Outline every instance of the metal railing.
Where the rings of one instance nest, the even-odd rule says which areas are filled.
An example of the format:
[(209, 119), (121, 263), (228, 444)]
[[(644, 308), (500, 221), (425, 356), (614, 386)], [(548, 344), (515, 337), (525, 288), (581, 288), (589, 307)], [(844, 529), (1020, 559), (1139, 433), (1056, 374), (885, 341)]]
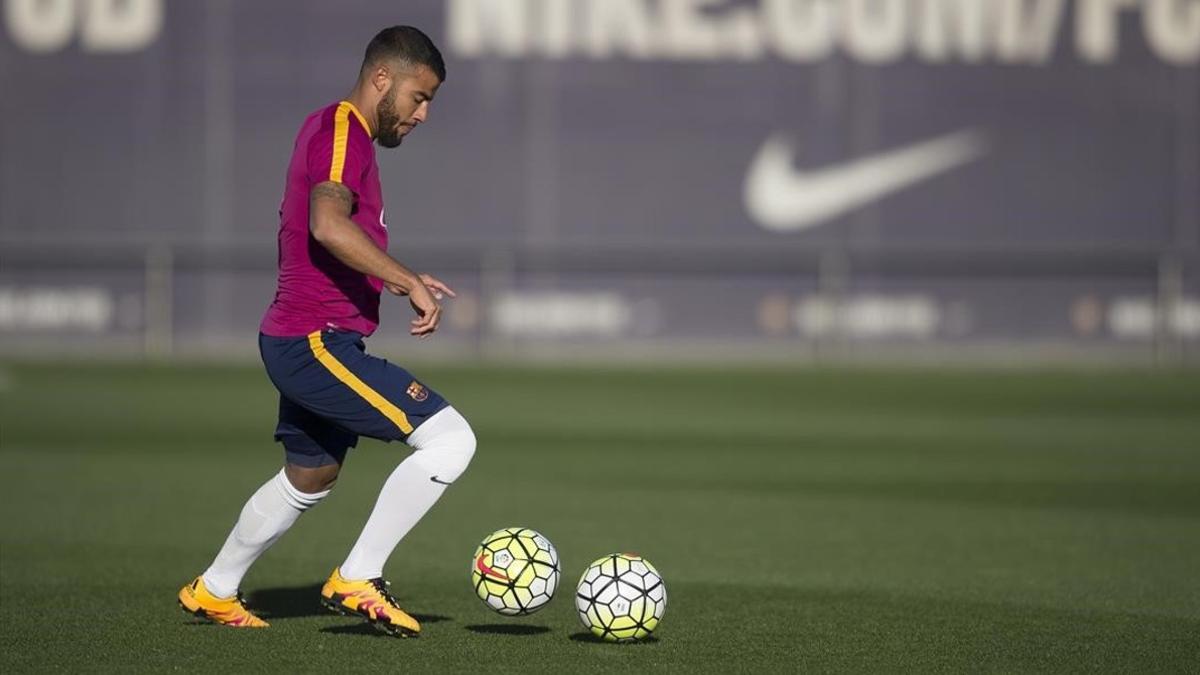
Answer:
[[(653, 346), (670, 355), (675, 344), (731, 355), (746, 352), (821, 360), (845, 358), (861, 352), (909, 354), (924, 347), (944, 354), (986, 347), (1018, 358), (1054, 347), (1063, 353), (1105, 351), (1163, 364), (1191, 363), (1200, 347), (1200, 333), (1191, 317), (1200, 288), (1200, 255), (1191, 251), (1097, 247), (1087, 248), (833, 247), (688, 244), (626, 245), (617, 243), (569, 242), (554, 246), (498, 247), (467, 243), (407, 245), (400, 257), (416, 266), (458, 279), (475, 301), (476, 317), (448, 332), (458, 335), (454, 345), (480, 358), (513, 358), (548, 345), (579, 343), (594, 353), (619, 352), (631, 345)], [(103, 242), (60, 244), (8, 241), (0, 246), (0, 289), (112, 287), (119, 276), (140, 305), (140, 318), (121, 329), (77, 330), (7, 325), (0, 310), (0, 338), (10, 354), (63, 351), (87, 355), (112, 349), (161, 359), (194, 352), (248, 330), (273, 288), (275, 250), (259, 241), (249, 245), (159, 241), (142, 244)], [(837, 321), (818, 332), (796, 327), (794, 302), (799, 299), (838, 311), (851, 299), (868, 292), (877, 297), (933, 297), (949, 288), (982, 286), (1012, 297), (1011, 285), (1033, 289), (1017, 302), (965, 297), (968, 308), (995, 323), (1009, 320), (1014, 330), (945, 335), (881, 337), (865, 341)], [(640, 293), (633, 279), (675, 290), (645, 292), (668, 317), (653, 335), (508, 335), (487, 309), (516, 292), (584, 293), (620, 287), (623, 297)], [(1040, 288), (1068, 287), (1075, 297), (1095, 295), (1100, 303), (1118, 298), (1139, 297), (1154, 315), (1147, 334), (1123, 337), (1103, 328), (1072, 332), (1039, 331), (1022, 309), (1036, 304)], [(782, 289), (784, 323), (710, 335), (696, 311), (672, 314), (678, 299), (701, 293), (721, 295), (726, 284), (744, 285), (752, 305), (774, 289)], [(192, 313), (209, 311), (229, 301), (231, 292), (240, 298), (255, 296), (263, 301), (203, 329), (187, 331), (188, 344), (181, 350), (181, 331)], [(213, 279), (241, 277), (224, 285), (225, 291), (204, 290)], [(185, 276), (193, 281), (187, 289), (179, 283)]]

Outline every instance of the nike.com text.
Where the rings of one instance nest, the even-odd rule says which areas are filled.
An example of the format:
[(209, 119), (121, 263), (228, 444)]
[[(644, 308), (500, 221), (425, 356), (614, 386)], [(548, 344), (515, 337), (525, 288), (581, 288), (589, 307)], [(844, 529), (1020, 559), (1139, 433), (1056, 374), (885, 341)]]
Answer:
[(960, 63), (1045, 64), (1063, 44), (1085, 63), (1112, 63), (1121, 56), (1121, 18), (1136, 17), (1149, 52), (1167, 64), (1188, 65), (1200, 62), (1200, 0), (759, 0), (756, 4), (726, 0), (449, 0), (446, 31), (451, 51), (464, 58), (484, 56), (563, 58), (572, 57), (694, 61), (779, 59), (801, 63), (819, 61), (840, 52), (862, 63), (885, 64), (908, 58), (930, 63)]

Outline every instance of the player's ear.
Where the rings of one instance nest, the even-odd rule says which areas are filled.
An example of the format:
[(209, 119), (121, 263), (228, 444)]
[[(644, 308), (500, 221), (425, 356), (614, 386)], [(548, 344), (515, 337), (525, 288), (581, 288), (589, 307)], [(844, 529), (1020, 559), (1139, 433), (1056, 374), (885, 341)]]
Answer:
[(386, 95), (393, 85), (394, 79), (390, 70), (386, 65), (380, 65), (375, 68), (371, 80), (372, 84), (376, 90), (381, 96)]

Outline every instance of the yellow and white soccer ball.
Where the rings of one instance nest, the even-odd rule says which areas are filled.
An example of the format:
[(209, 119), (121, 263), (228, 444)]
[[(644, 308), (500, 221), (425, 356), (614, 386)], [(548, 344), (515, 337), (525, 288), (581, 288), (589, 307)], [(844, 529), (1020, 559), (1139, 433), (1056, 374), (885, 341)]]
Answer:
[(487, 536), (475, 551), (471, 566), (472, 583), (479, 598), (488, 606), (503, 615), (513, 616), (530, 614), (541, 608), (553, 597), (559, 581), (560, 569), (558, 554), (549, 539), (529, 528), (513, 527), (499, 530)]
[(662, 577), (650, 562), (634, 554), (611, 554), (594, 561), (584, 572), (577, 587), (576, 606), (581, 622), (596, 636), (611, 642), (632, 642), (647, 637), (657, 628), (663, 617), (667, 602), (666, 588)]

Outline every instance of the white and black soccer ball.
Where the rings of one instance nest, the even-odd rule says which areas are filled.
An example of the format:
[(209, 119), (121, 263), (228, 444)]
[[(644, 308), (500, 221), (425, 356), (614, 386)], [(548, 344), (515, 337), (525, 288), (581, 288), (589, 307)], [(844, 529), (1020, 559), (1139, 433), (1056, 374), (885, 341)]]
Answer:
[(471, 563), (471, 578), (476, 594), (487, 606), (503, 615), (514, 616), (530, 614), (541, 608), (553, 597), (559, 581), (560, 569), (558, 554), (549, 539), (529, 528), (512, 527), (499, 530), (487, 536), (476, 550)]
[(580, 580), (576, 596), (576, 606), (581, 623), (598, 637), (611, 642), (632, 642), (647, 637), (657, 628), (663, 617), (667, 602), (665, 583), (656, 569), (646, 560), (635, 554), (611, 554), (597, 560), (587, 567)]

